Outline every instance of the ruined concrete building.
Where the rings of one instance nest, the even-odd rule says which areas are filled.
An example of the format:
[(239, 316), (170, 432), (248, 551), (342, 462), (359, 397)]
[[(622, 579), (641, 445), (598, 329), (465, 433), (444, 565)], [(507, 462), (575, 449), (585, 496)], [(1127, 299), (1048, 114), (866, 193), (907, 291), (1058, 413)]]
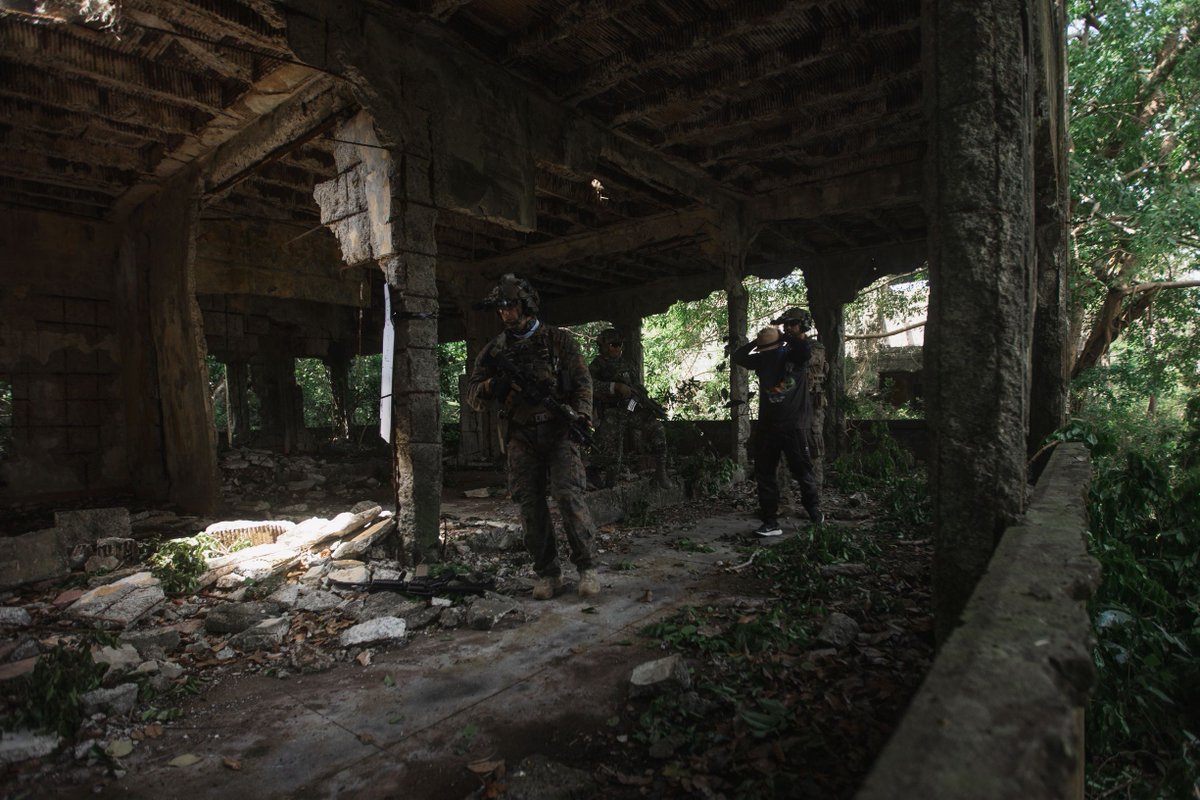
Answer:
[[(951, 619), (986, 563), (996, 537), (1025, 507), (1027, 444), (1057, 426), (1065, 399), (1065, 254), (1064, 13), (1062, 0), (425, 0), (126, 0), (122, 3), (2, 0), (0, 27), (0, 389), (11, 395), (0, 502), (51, 501), (126, 492), (191, 511), (211, 511), (217, 497), (216, 447), (204, 360), (209, 353), (228, 365), (234, 408), (244, 396), (248, 363), (263, 376), (266, 414), (285, 433), (297, 425), (291, 358), (320, 356), (342, 375), (351, 356), (380, 338), (385, 301), (394, 322), (393, 443), (399, 517), (418, 542), (436, 536), (442, 475), (436, 344), (465, 338), (472, 352), (496, 330), (492, 317), (471, 307), (501, 273), (517, 270), (541, 289), (546, 319), (565, 324), (604, 319), (637, 331), (641, 317), (719, 289), (728, 292), (731, 336), (747, 334), (745, 278), (803, 271), (821, 338), (838, 376), (843, 304), (876, 278), (931, 264), (931, 302), (926, 361), (940, 612)], [(491, 454), (490, 421), (466, 414), (461, 436), (468, 455)], [(743, 459), (747, 405), (732, 410), (736, 458)], [(735, 367), (728, 377), (734, 397), (747, 394), (747, 377)]]

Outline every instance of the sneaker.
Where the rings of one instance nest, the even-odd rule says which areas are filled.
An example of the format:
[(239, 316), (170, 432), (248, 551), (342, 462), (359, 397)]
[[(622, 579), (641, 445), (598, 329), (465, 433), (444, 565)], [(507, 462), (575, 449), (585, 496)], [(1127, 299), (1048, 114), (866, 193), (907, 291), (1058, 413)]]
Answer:
[(579, 596), (584, 597), (594, 596), (600, 593), (600, 585), (596, 573), (594, 569), (587, 569), (580, 572), (577, 591)]
[(755, 535), (761, 537), (773, 537), (782, 535), (783, 532), (777, 521), (769, 520), (762, 523), (754, 532)]
[(532, 594), (533, 599), (538, 600), (545, 600), (552, 599), (561, 585), (561, 579), (556, 576), (537, 577), (534, 583)]

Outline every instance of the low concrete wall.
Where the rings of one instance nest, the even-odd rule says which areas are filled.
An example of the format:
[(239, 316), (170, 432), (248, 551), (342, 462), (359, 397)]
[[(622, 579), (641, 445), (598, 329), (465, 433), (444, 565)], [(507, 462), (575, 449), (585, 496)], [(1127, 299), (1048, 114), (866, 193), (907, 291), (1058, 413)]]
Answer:
[(1083, 710), (1094, 679), (1090, 624), (1085, 603), (1099, 583), (1099, 564), (1085, 552), (1086, 492), (1091, 475), (1087, 450), (1079, 444), (1059, 445), (1038, 485), (1023, 524), (1007, 529), (964, 613), (963, 622), (945, 642), (927, 678), (857, 796), (857, 800), (908, 800), (912, 798), (1058, 800), (1083, 797)]

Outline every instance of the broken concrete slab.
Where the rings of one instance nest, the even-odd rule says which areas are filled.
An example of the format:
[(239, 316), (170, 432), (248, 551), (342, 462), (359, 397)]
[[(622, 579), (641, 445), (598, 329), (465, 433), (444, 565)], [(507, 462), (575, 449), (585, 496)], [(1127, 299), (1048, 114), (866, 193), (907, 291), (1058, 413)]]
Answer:
[(485, 595), (475, 600), (467, 610), (467, 625), (474, 630), (491, 630), (506, 616), (520, 611), (521, 605), (515, 599), (489, 592)]
[(122, 507), (61, 511), (54, 513), (54, 526), (59, 530), (64, 542), (72, 546), (83, 543), (94, 543), (103, 538), (115, 537), (120, 538), (133, 538), (129, 510)]
[(49, 528), (11, 537), (0, 538), (0, 589), (14, 588), (25, 584), (65, 577), (70, 571), (68, 556), (70, 551), (57, 528)]
[(294, 608), (298, 611), (318, 612), (336, 608), (344, 602), (340, 596), (328, 591), (305, 587), (294, 604)]
[(110, 688), (101, 688), (90, 691), (81, 696), (80, 700), (83, 710), (86, 715), (101, 713), (111, 716), (123, 717), (128, 716), (135, 706), (138, 694), (138, 685), (133, 683), (126, 683)]
[(120, 647), (100, 646), (94, 647), (91, 652), (93, 661), (98, 664), (106, 664), (108, 669), (104, 676), (106, 681), (112, 682), (116, 676), (123, 675), (136, 669), (144, 660), (133, 645), (121, 645)]
[(629, 682), (629, 694), (631, 698), (650, 697), (669, 691), (686, 690), (692, 685), (690, 673), (681, 655), (674, 654), (668, 657), (641, 664), (634, 668)]
[(30, 625), (32, 621), (30, 614), (25, 608), (17, 606), (0, 606), (0, 627), (26, 627)]
[(55, 752), (62, 740), (55, 734), (39, 734), (29, 731), (6, 731), (0, 739), (0, 764), (6, 765), (18, 763), (36, 758), (43, 758)]
[(350, 584), (366, 584), (370, 579), (370, 574), (367, 566), (362, 561), (346, 560), (333, 563), (327, 577), (330, 582)]
[(221, 634), (234, 634), (239, 633), (269, 618), (276, 616), (279, 610), (278, 606), (259, 601), (239, 603), (227, 603), (211, 608), (204, 621), (204, 628), (208, 633)]
[(395, 529), (396, 521), (392, 516), (388, 518), (374, 522), (352, 538), (342, 542), (333, 550), (333, 559), (344, 559), (355, 558), (363, 555), (374, 545), (388, 536)]
[(127, 627), (158, 606), (166, 599), (159, 580), (149, 572), (139, 572), (115, 582), (101, 586), (85, 593), (68, 608), (66, 613), (78, 619), (107, 623)]
[(342, 538), (369, 524), (381, 514), (382, 508), (376, 504), (358, 513), (344, 512), (328, 521), (322, 520), (319, 525), (314, 521), (307, 520), (277, 539), (277, 543), (299, 550), (313, 550), (330, 541)]
[(181, 645), (181, 636), (177, 630), (165, 628), (157, 628), (139, 631), (128, 631), (120, 635), (119, 640), (126, 644), (132, 645), (143, 659), (162, 659), (168, 654), (175, 651)]
[(384, 616), (376, 618), (356, 625), (343, 631), (340, 638), (340, 642), (343, 647), (348, 647), (402, 641), (406, 636), (407, 625), (404, 619)]
[(229, 646), (244, 651), (276, 649), (283, 641), (287, 634), (290, 626), (289, 620), (285, 617), (273, 617), (262, 621), (251, 627), (231, 637), (228, 642)]

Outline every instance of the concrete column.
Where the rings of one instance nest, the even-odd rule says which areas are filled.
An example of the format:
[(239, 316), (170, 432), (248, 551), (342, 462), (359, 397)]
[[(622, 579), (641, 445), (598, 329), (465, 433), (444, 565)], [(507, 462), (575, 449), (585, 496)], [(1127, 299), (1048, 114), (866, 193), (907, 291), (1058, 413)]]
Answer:
[(1016, 521), (1024, 509), (1035, 276), (1033, 245), (1032, 109), (1030, 4), (1022, 0), (1003, 0), (982, 4), (969, 0), (926, 0), (922, 17), (927, 58), (926, 99), (930, 139), (926, 167), (926, 203), (929, 219), (931, 288), (926, 351), (932, 443), (930, 477), (936, 545), (933, 576), (935, 622), (938, 639), (944, 641), (955, 626), (1004, 529)]
[[(826, 403), (822, 430), (824, 459), (828, 461), (836, 460), (845, 448), (844, 433), (846, 429), (844, 405), (845, 393), (845, 323), (844, 310), (846, 302), (853, 298), (854, 289), (848, 286), (839, 286), (829, 269), (805, 271), (808, 297), (816, 331), (823, 346), (827, 368), (824, 394)], [(845, 297), (848, 290), (851, 297)]]
[(338, 177), (315, 188), (314, 195), (322, 211), (322, 221), (335, 233), (347, 264), (375, 263), (381, 270), (390, 294), (394, 335), (391, 390), (393, 463), (396, 509), (400, 532), (412, 534), (416, 561), (438, 559), (442, 457), (437, 350), (436, 244), (433, 232), (437, 213), (432, 197), (433, 176), (430, 124), (415, 103), (406, 103), (399, 129), (389, 130), (385, 146), (372, 116), (362, 111), (335, 131)]
[(350, 436), (350, 428), (354, 412), (350, 376), (351, 357), (348, 349), (335, 345), (331, 349), (324, 361), (329, 373), (333, 413), (333, 432), (335, 437), (341, 440), (348, 440)]
[[(1031, 455), (1038, 451), (1046, 437), (1066, 422), (1070, 376), (1068, 253), (1069, 182), (1067, 176), (1067, 136), (1064, 69), (1064, 51), (1065, 7), (1040, 4), (1035, 27), (1044, 45), (1037, 48), (1039, 79), (1035, 94), (1036, 130), (1034, 144), (1037, 295), (1033, 342), (1029, 432), (1026, 451)], [(1039, 474), (1049, 459), (1046, 452), (1031, 467)]]
[(251, 431), (249, 409), (249, 366), (246, 361), (226, 362), (227, 397), (228, 401), (228, 427), (231, 437), (230, 446), (244, 445), (248, 441)]
[[(729, 383), (732, 442), (731, 461), (744, 468), (747, 463), (746, 443), (750, 436), (749, 372), (729, 359)], [(728, 311), (728, 330), (731, 347), (736, 348), (747, 341), (748, 313), (748, 296), (742, 282), (742, 258), (738, 255), (729, 255), (725, 265), (725, 276)]]
[(147, 500), (170, 500), (186, 512), (208, 514), (216, 510), (218, 494), (216, 439), (211, 402), (207, 387), (206, 349), (200, 312), (194, 297), (194, 229), (198, 208), (195, 175), (187, 169), (131, 214), (126, 226), (117, 269), (118, 296), (123, 301), (121, 326), (122, 364), (129, 430), (129, 456), (134, 488)]
[(296, 380), (294, 359), (286, 356), (264, 355), (252, 372), (252, 380), (259, 402), (261, 433), (268, 446), (277, 447), (284, 453), (295, 453), (305, 449), (307, 438), (304, 424), (302, 392)]

